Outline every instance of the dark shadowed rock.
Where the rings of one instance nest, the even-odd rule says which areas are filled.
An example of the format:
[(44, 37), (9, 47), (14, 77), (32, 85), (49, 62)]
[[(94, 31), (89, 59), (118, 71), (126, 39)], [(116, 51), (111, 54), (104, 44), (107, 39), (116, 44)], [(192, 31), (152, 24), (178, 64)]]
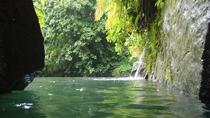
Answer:
[(207, 104), (208, 107), (210, 104), (210, 23), (208, 27), (208, 32), (206, 37), (205, 46), (202, 58), (203, 60), (203, 65), (202, 78), (200, 90), (200, 94), (199, 95), (200, 99), (202, 102)]
[[(28, 84), (25, 79), (27, 74), (30, 75), (36, 71), (42, 69), (44, 65), (44, 54), (43, 39), (36, 14), (35, 13), (32, 0), (1, 0), (0, 3), (0, 60), (0, 93), (7, 92), (13, 90), (23, 90)], [(33, 78), (33, 76), (30, 77)]]

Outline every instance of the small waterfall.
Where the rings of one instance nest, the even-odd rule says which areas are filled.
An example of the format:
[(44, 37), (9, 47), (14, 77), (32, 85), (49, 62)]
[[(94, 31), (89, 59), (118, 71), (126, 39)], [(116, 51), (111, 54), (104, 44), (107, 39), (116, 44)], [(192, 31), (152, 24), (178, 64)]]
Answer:
[(138, 61), (134, 64), (131, 74), (132, 77), (137, 78), (144, 79), (146, 74), (145, 74), (144, 70), (145, 72), (144, 65), (144, 61), (143, 63), (144, 59), (144, 55), (145, 51), (144, 50), (142, 54), (141, 52), (141, 56), (140, 54)]

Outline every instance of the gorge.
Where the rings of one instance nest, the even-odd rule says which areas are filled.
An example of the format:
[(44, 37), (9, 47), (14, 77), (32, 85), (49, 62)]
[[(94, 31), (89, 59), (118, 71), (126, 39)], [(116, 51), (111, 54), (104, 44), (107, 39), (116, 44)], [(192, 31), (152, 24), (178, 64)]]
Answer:
[[(140, 12), (133, 12), (131, 7), (125, 12), (129, 11), (128, 16), (134, 15), (136, 19), (125, 19), (124, 23), (128, 25), (122, 34), (126, 32), (134, 37), (139, 37), (135, 39), (141, 39), (140, 45), (145, 47), (145, 55), (146, 71), (149, 80), (154, 80), (163, 83), (172, 88), (176, 88), (181, 91), (188, 94), (198, 95), (200, 96), (200, 100), (208, 105), (210, 102), (210, 74), (209, 70), (210, 66), (209, 62), (210, 58), (210, 24), (210, 0), (193, 0), (189, 1), (185, 0), (164, 0), (166, 1), (158, 0), (161, 4), (157, 4), (157, 0), (148, 1), (146, 0), (142, 0), (139, 6), (141, 6)], [(3, 0), (0, 5), (2, 5), (0, 13), (1, 19), (0, 50), (0, 93), (9, 92), (12, 90), (23, 89), (26, 87), (24, 78), (34, 72), (43, 68), (44, 64), (44, 54), (43, 39), (36, 15), (34, 11), (32, 1), (24, 0), (16, 2), (12, 0)], [(138, 29), (132, 31), (129, 23), (125, 22), (126, 20), (130, 20), (138, 25)], [(114, 32), (109, 23), (106, 29), (110, 29), (109, 35)], [(140, 30), (148, 26), (148, 32), (140, 31)], [(112, 42), (114, 38), (118, 39), (120, 37), (111, 37), (108, 41)], [(117, 50), (119, 51), (124, 50), (118, 44)], [(90, 33), (88, 28), (86, 31), (88, 36)], [(144, 34), (148, 37), (140, 36), (138, 34)], [(71, 52), (69, 52), (69, 60), (71, 60)], [(79, 45), (84, 43), (78, 42), (74, 41)], [(68, 69), (73, 71), (76, 67)], [(143, 38), (148, 39), (147, 41), (142, 40)], [(87, 56), (81, 58), (86, 60)], [(126, 44), (130, 45), (129, 40)], [(92, 59), (96, 58), (94, 54)], [(120, 44), (124, 41), (120, 40)], [(82, 66), (79, 62), (78, 66)], [(119, 34), (119, 29), (116, 29)], [(116, 39), (114, 43), (118, 42)], [(120, 30), (123, 29), (121, 26)], [(105, 45), (104, 41), (102, 44)], [(122, 45), (125, 46), (124, 42)], [(83, 15), (88, 15), (84, 13)]]

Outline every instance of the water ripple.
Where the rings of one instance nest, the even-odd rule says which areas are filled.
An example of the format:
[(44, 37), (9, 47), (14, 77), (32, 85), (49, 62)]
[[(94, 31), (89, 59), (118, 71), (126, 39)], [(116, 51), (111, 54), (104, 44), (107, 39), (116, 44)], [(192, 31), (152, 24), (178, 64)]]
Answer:
[(16, 107), (28, 110), (29, 109), (31, 109), (33, 105), (33, 103), (19, 103), (21, 104), (16, 104)]

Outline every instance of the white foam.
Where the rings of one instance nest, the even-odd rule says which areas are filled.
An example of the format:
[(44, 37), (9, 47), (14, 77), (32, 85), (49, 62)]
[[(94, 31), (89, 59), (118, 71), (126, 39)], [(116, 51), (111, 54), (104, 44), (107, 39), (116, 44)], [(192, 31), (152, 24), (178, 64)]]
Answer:
[(143, 78), (141, 77), (126, 77), (122, 78), (95, 78), (92, 80), (103, 81), (114, 81), (112, 80), (117, 81), (126, 81), (139, 80), (143, 80)]

